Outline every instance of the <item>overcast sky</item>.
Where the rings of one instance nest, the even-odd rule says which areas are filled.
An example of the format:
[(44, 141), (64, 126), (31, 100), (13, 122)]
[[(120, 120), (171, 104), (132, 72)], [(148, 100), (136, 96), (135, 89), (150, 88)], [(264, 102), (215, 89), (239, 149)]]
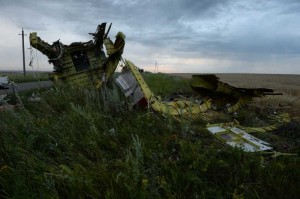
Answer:
[(52, 65), (48, 64), (45, 56), (40, 53), (33, 61), (33, 69), (28, 64), (30, 60), (29, 32), (37, 32), (41, 38), (51, 44), (58, 39), (65, 44), (77, 41), (85, 42), (92, 39), (88, 33), (95, 31), (98, 24), (105, 22), (113, 24), (109, 36), (113, 39), (117, 31), (122, 31), (126, 36), (125, 50), (123, 57), (130, 60), (138, 66), (153, 72), (156, 61), (160, 72), (220, 73), (261, 73), (300, 74), (300, 0), (81, 0), (0, 0), (0, 70), (22, 70), (22, 51), (21, 36), (18, 35), (23, 27), (25, 32), (26, 66), (28, 70), (52, 70)]

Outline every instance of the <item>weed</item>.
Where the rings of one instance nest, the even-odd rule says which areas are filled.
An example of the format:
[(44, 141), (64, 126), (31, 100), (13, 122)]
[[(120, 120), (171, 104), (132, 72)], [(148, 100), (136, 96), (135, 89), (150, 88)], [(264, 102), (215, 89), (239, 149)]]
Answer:
[[(42, 100), (34, 102), (27, 99), (33, 92), (19, 93), (24, 108), (0, 112), (0, 197), (7, 198), (297, 198), (299, 194), (299, 160), (298, 156), (272, 158), (256, 153), (246, 153), (238, 149), (232, 148), (217, 141), (203, 126), (207, 123), (199, 118), (192, 118), (179, 122), (173, 118), (138, 109), (132, 112), (129, 108), (129, 104), (116, 88), (99, 90), (88, 88), (79, 88), (63, 85), (56, 85), (53, 89), (33, 91)], [(266, 118), (269, 113), (275, 110), (277, 102), (272, 102), (271, 98), (266, 101), (260, 101), (239, 112), (234, 116), (211, 112), (207, 114), (212, 118), (212, 122), (229, 122), (235, 117), (244, 125), (255, 126), (267, 124)], [(294, 121), (271, 133), (264, 133), (256, 136), (272, 141), (276, 148), (288, 152), (299, 153), (299, 121)], [(173, 91), (181, 91), (188, 90), (188, 81), (161, 74), (145, 74), (145, 78), (155, 93), (164, 96), (171, 96)], [(296, 101), (284, 99), (286, 106), (295, 106)]]

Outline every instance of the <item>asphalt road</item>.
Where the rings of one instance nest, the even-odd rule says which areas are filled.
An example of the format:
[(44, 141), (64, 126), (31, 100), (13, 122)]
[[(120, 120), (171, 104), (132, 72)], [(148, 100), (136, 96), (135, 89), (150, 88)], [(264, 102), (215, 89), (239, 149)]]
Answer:
[[(54, 84), (50, 81), (41, 81), (37, 82), (33, 82), (21, 83), (16, 83), (16, 84), (15, 88), (17, 92), (25, 91), (27, 90), (39, 88), (45, 88), (50, 87)], [(13, 87), (9, 86), (9, 89), (2, 89), (0, 90), (0, 94), (10, 93), (13, 92), (12, 88)]]

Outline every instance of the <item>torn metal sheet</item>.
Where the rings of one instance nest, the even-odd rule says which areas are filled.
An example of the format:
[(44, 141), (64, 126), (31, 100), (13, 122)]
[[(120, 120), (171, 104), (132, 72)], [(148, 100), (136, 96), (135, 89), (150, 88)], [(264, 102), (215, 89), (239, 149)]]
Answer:
[[(55, 82), (59, 81), (71, 84), (82, 86), (92, 85), (98, 88), (105, 84), (113, 74), (121, 58), (125, 44), (125, 35), (121, 32), (117, 33), (115, 41), (113, 43), (108, 36), (111, 26), (111, 24), (106, 32), (106, 23), (101, 23), (97, 28), (95, 33), (89, 33), (94, 39), (87, 42), (74, 42), (69, 45), (63, 44), (60, 40), (56, 41), (51, 45), (41, 39), (36, 32), (30, 33), (30, 45), (40, 51), (49, 58), (49, 63), (53, 64), (54, 70), (50, 77)], [(255, 89), (237, 88), (222, 82), (214, 75), (193, 75), (191, 82), (191, 88), (205, 97), (199, 101), (188, 99), (175, 99), (169, 102), (165, 102), (153, 94), (143, 79), (136, 66), (131, 61), (125, 61), (125, 65), (131, 72), (137, 83), (132, 84), (133, 80), (129, 73), (121, 75), (116, 81), (123, 90), (126, 97), (131, 96), (133, 100), (133, 103), (137, 103), (142, 99), (148, 103), (148, 106), (159, 112), (174, 116), (198, 116), (210, 109), (212, 107), (217, 108), (221, 107), (231, 114), (248, 103), (254, 97), (258, 97), (270, 94), (274, 94), (273, 90), (263, 88)], [(106, 54), (103, 48), (104, 45), (106, 49)]]
[(115, 81), (122, 89), (126, 97), (130, 97), (132, 100), (133, 104), (136, 104), (145, 97), (138, 83), (135, 78), (130, 71), (127, 70), (118, 76)]
[(273, 131), (277, 129), (284, 124), (289, 123), (291, 119), (288, 113), (281, 113), (283, 114), (271, 115), (270, 114), (268, 122), (270, 125), (259, 127), (248, 127), (240, 125), (236, 120), (230, 123), (214, 124), (207, 124), (207, 130), (221, 140), (231, 146), (238, 147), (242, 148), (245, 151), (251, 152), (260, 151), (265, 151), (272, 150), (270, 144), (249, 134), (256, 132), (265, 133)]
[[(106, 33), (105, 32), (106, 23), (103, 23), (98, 26), (95, 33), (90, 33), (94, 39), (87, 42), (74, 42), (69, 45), (64, 44), (58, 40), (51, 45), (44, 41), (39, 37), (38, 37), (36, 32), (30, 33), (30, 43), (32, 47), (37, 49), (49, 58), (49, 63), (53, 64), (54, 70), (50, 76), (51, 79), (55, 82), (59, 81), (80, 86), (84, 86), (93, 85), (100, 88), (113, 74), (121, 58), (125, 44), (125, 35), (121, 32), (118, 33), (114, 42), (112, 42), (108, 36), (111, 25)], [(103, 49), (103, 44), (106, 49), (106, 55)]]
[(143, 78), (138, 69), (133, 63), (128, 60), (125, 60), (125, 67), (132, 72), (133, 75), (138, 83), (138, 84), (140, 88), (143, 93), (148, 105), (148, 107), (160, 113), (172, 116), (189, 117), (195, 116), (200, 117), (202, 117), (202, 114), (208, 110), (209, 110), (211, 105), (210, 100), (206, 100), (201, 102), (194, 101), (187, 99), (175, 99), (171, 101), (163, 101), (158, 97), (154, 95)]
[(270, 144), (259, 139), (247, 133), (243, 130), (237, 127), (231, 127), (223, 126), (218, 124), (216, 125), (208, 125), (207, 130), (213, 134), (219, 139), (231, 146), (240, 148), (245, 151), (248, 152), (265, 151), (274, 149), (270, 146)]
[[(194, 75), (190, 83), (193, 90), (202, 96), (201, 100), (197, 100), (190, 98), (176, 98), (170, 101), (163, 101), (159, 96), (155, 96), (144, 80), (140, 72), (138, 67), (128, 60), (124, 60), (123, 72), (119, 74), (115, 81), (123, 91), (126, 97), (130, 97), (134, 105), (143, 103), (148, 108), (164, 115), (168, 115), (182, 121), (182, 119), (201, 118), (206, 121), (211, 120), (210, 116), (206, 112), (213, 108), (226, 110), (227, 113), (232, 113), (246, 105), (255, 97), (261, 97), (267, 95), (275, 95), (272, 89), (260, 88), (251, 89), (234, 87), (222, 82), (214, 75)], [(96, 33), (90, 33), (94, 40), (86, 42), (75, 42), (68, 45), (62, 44), (59, 39), (51, 45), (39, 38), (35, 32), (30, 33), (30, 45), (40, 51), (49, 58), (49, 63), (53, 64), (54, 70), (50, 77), (55, 82), (59, 81), (80, 86), (87, 86), (91, 85), (97, 88), (102, 87), (114, 73), (118, 64), (121, 59), (125, 44), (125, 35), (121, 32), (118, 33), (113, 43), (108, 36), (111, 26), (106, 31), (106, 23), (101, 23), (97, 28)], [(272, 150), (268, 143), (248, 134), (252, 132), (265, 132), (274, 130), (285, 122), (289, 122), (291, 118), (287, 115), (274, 116), (274, 124), (264, 127), (244, 127), (235, 122), (230, 125), (215, 124), (211, 125), (207, 125), (207, 129), (218, 138), (231, 146), (242, 148), (245, 151), (251, 152)], [(34, 102), (41, 99), (33, 97)], [(104, 45), (106, 49), (106, 54), (103, 48)], [(0, 83), (6, 79), (0, 80)]]
[(213, 106), (220, 109), (225, 109), (227, 112), (232, 113), (236, 111), (246, 105), (255, 97), (262, 97), (268, 95), (281, 95), (281, 93), (274, 93), (273, 89), (261, 88), (240, 88), (232, 86), (226, 83), (221, 82), (216, 75), (193, 75), (190, 84), (193, 90), (198, 93), (202, 96), (211, 98)]

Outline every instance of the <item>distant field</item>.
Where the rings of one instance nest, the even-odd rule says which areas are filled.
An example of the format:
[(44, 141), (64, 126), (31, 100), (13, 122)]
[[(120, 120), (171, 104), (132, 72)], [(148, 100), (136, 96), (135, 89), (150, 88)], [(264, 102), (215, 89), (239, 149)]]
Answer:
[(23, 72), (17, 71), (0, 71), (0, 77), (2, 76), (6, 76), (10, 79), (9, 80), (15, 83), (19, 83), (30, 82), (42, 81), (49, 80), (48, 72), (34, 72), (28, 71), (26, 74), (26, 76), (24, 76)]
[[(282, 92), (283, 94), (287, 94), (300, 97), (300, 75), (291, 75), (269, 74), (216, 74), (217, 78), (218, 76), (222, 82), (227, 83), (233, 86), (251, 88), (258, 88), (260, 87), (273, 89), (277, 92)], [(191, 78), (193, 74), (189, 73), (172, 73), (171, 75), (179, 76), (182, 77), (187, 78)]]

